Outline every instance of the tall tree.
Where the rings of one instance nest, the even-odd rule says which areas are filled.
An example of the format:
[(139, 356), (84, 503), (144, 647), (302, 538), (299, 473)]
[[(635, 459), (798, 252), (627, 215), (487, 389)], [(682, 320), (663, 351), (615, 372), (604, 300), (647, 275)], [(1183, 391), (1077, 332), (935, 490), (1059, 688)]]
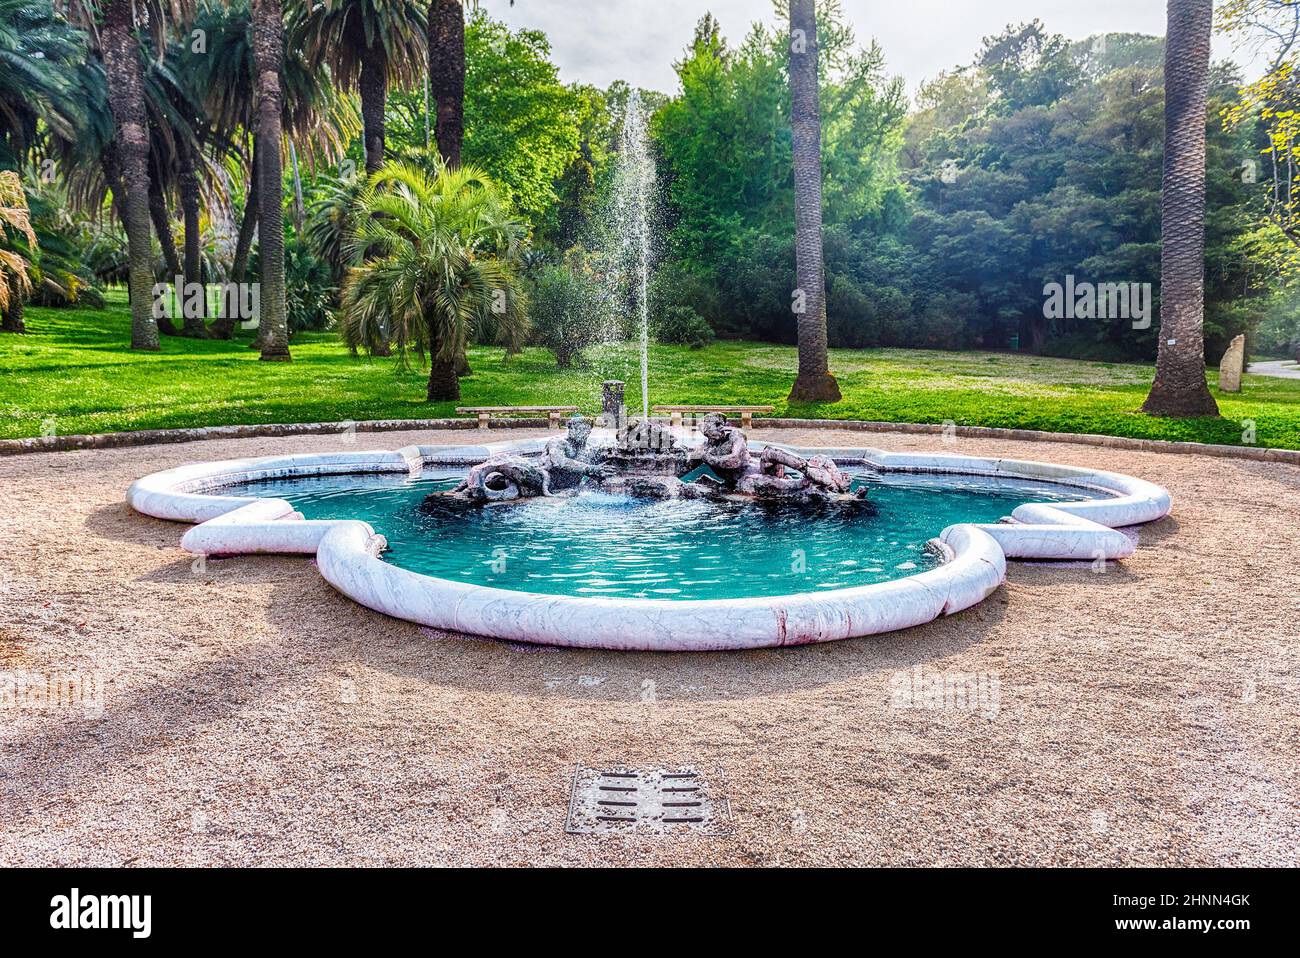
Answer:
[(290, 362), (286, 302), (281, 153), (277, 146), (281, 141), (282, 98), (280, 75), (283, 56), (283, 25), (280, 0), (254, 0), (252, 12), (253, 61), (256, 78), (256, 117), (258, 142), (269, 147), (256, 151), (259, 194), (259, 220), (261, 279), (260, 306), (260, 324), (261, 360)]
[(823, 266), (821, 128), (818, 80), (818, 54), (815, 0), (789, 0), (791, 120), (795, 202), (797, 287), (793, 303), (798, 313), (798, 374), (789, 396), (791, 402), (838, 402), (841, 398), (839, 387), (828, 367), (825, 286)]
[(101, 39), (110, 104), (116, 126), (115, 139), (125, 197), (120, 205), (127, 234), (129, 273), (128, 281), (132, 322), (131, 349), (158, 350), (159, 330), (153, 315), (152, 291), (153, 277), (150, 235), (151, 226), (149, 206), (149, 140), (133, 0), (104, 0)]
[(464, 128), (463, 105), (466, 73), (465, 30), (462, 0), (430, 0), (427, 18), (429, 92), (435, 103), (436, 115), (435, 138), (440, 155), (449, 167), (460, 166)]
[[(245, 192), (229, 277), (230, 282), (244, 283), (258, 220), (258, 167), (256, 137), (256, 74), (251, 43), (249, 0), (204, 0), (194, 26), (204, 31), (206, 46), (202, 52), (183, 47), (180, 68), (192, 86), (210, 126), (208, 142), (229, 151), (240, 167), (248, 170), (249, 187)], [(347, 143), (361, 125), (350, 97), (334, 90), (328, 68), (322, 63), (311, 64), (291, 42), (287, 32), (280, 72), (282, 107), (281, 128), (286, 137), (315, 161), (336, 162), (345, 152)], [(212, 323), (211, 334), (225, 339), (232, 337), (237, 318), (223, 315)]]
[(1155, 380), (1142, 410), (1148, 414), (1179, 417), (1218, 416), (1218, 408), (1206, 382), (1204, 348), (1206, 163), (1206, 116), (1213, 7), (1213, 0), (1168, 0), (1165, 64), (1165, 141), (1162, 192), (1161, 318), (1159, 347)]
[(383, 164), (385, 144), (385, 105), (389, 83), (414, 85), (425, 63), (427, 23), (424, 8), (414, 0), (291, 0), (290, 35), (292, 47), (300, 49), (310, 64), (327, 64), (335, 80), (345, 89), (357, 84), (360, 93), (367, 172), (374, 172)]

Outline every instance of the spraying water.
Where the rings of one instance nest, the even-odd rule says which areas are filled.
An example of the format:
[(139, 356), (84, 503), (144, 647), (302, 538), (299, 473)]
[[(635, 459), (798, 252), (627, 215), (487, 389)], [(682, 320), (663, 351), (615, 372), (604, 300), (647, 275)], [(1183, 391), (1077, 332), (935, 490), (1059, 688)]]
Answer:
[(642, 408), (643, 416), (649, 418), (648, 372), (649, 315), (648, 308), (649, 265), (651, 256), (650, 207), (656, 176), (654, 161), (650, 151), (645, 118), (638, 92), (633, 90), (628, 99), (623, 125), (620, 150), (615, 169), (613, 211), (622, 260), (630, 267), (630, 299), (634, 300), (639, 320)]

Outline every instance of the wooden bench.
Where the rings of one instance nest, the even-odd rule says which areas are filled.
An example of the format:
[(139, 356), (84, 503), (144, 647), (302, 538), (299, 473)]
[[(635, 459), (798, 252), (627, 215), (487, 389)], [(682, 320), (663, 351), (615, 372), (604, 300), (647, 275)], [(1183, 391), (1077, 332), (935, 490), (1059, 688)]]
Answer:
[(503, 406), (457, 407), (456, 414), (467, 415), (472, 414), (477, 416), (479, 429), (488, 429), (490, 417), (495, 413), (533, 413), (544, 412), (548, 414), (548, 428), (559, 428), (561, 415), (567, 413), (571, 414), (579, 411), (577, 406), (539, 405), (537, 406)]
[(700, 412), (704, 413), (713, 412), (728, 414), (740, 413), (742, 429), (749, 429), (752, 425), (752, 417), (754, 413), (771, 413), (775, 407), (768, 405), (740, 406), (716, 405), (656, 405), (652, 407), (654, 412), (667, 412), (671, 414), (671, 425), (679, 427), (682, 423), (682, 414)]

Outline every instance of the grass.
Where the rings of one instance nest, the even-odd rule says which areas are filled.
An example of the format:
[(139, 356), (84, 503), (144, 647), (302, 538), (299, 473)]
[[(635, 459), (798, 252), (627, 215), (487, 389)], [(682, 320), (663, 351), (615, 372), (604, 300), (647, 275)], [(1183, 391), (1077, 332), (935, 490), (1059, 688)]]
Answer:
[[(119, 291), (104, 310), (29, 308), (26, 336), (0, 335), (0, 438), (30, 437), (51, 431), (67, 434), (231, 424), (444, 417), (454, 415), (454, 403), (424, 403), (424, 377), (418, 369), (399, 371), (394, 359), (353, 358), (331, 333), (302, 334), (293, 339), (293, 364), (262, 364), (245, 339), (228, 342), (165, 338), (158, 354), (129, 351), (129, 313)], [(832, 351), (831, 362), (845, 397), (836, 405), (791, 405), (785, 401), (796, 363), (794, 348), (749, 342), (720, 342), (703, 350), (654, 345), (650, 355), (651, 403), (771, 404), (780, 416), (962, 424), (1243, 445), (1249, 420), (1255, 422), (1255, 444), (1300, 449), (1300, 381), (1247, 376), (1240, 395), (1216, 394), (1224, 418), (1218, 420), (1160, 420), (1138, 413), (1154, 373), (1150, 366), (1097, 363), (997, 353), (883, 349)], [(561, 373), (549, 353), (535, 348), (507, 361), (499, 348), (479, 347), (469, 353), (474, 374), (462, 380), (462, 405), (520, 405), (554, 402), (595, 410), (602, 378), (627, 380), (629, 406), (639, 406), (639, 364), (634, 350), (619, 344), (590, 353), (586, 368)]]

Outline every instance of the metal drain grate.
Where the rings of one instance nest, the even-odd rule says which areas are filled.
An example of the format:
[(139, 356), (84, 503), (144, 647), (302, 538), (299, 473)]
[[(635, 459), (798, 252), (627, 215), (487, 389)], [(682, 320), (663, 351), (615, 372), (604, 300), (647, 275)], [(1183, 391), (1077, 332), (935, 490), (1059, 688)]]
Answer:
[(722, 790), (722, 775), (707, 776), (695, 767), (660, 768), (645, 766), (621, 766), (599, 769), (578, 766), (575, 773), (566, 831), (571, 834), (669, 833), (682, 830), (717, 836), (729, 834), (731, 826), (729, 802)]

